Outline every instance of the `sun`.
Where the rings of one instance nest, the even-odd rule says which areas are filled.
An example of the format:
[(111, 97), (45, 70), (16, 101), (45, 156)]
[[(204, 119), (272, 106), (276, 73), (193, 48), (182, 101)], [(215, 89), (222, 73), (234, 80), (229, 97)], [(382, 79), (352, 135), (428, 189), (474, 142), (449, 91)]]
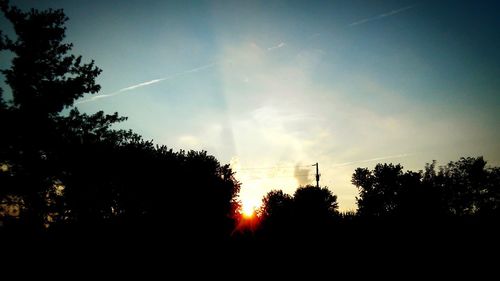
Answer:
[(239, 210), (239, 215), (241, 215), (241, 218), (247, 220), (258, 217), (257, 213), (262, 203), (262, 189), (258, 182), (251, 182), (244, 185), (244, 189), (243, 187), (238, 196), (239, 202), (240, 203)]
[(259, 205), (259, 201), (252, 198), (247, 198), (243, 199), (242, 197), (241, 206), (241, 215), (245, 218), (250, 219), (248, 218), (253, 218), (255, 215), (255, 213)]
[(242, 209), (242, 215), (246, 218), (250, 218), (254, 216), (255, 210), (255, 206), (250, 204), (243, 204)]

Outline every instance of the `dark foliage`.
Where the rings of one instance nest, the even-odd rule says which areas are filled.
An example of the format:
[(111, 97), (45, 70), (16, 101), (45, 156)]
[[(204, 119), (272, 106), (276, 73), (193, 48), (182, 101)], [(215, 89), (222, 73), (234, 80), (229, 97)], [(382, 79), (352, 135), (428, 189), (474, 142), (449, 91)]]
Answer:
[(335, 221), (339, 218), (337, 198), (327, 187), (321, 188), (313, 186), (305, 186), (297, 189), (293, 196), (284, 193), (280, 190), (275, 190), (268, 193), (263, 199), (260, 214), (262, 222), (261, 223), (260, 234), (270, 239), (295, 239), (300, 237), (319, 236), (323, 236), (328, 234)]
[(223, 165), (204, 151), (174, 152), (164, 146), (157, 146), (131, 131), (113, 129), (113, 125), (127, 119), (116, 114), (107, 115), (101, 111), (91, 115), (82, 114), (75, 107), (66, 115), (60, 115), (61, 110), (72, 105), (75, 100), (86, 93), (97, 93), (100, 87), (94, 80), (101, 71), (92, 63), (84, 64), (81, 57), (69, 54), (73, 45), (64, 43), (66, 15), (60, 10), (23, 12), (2, 0), (0, 9), (12, 24), (17, 35), (16, 39), (2, 37), (1, 51), (11, 51), (14, 55), (11, 68), (2, 71), (13, 93), (13, 101), (9, 106), (2, 97), (0, 104), (0, 115), (2, 122), (2, 137), (0, 141), (0, 209), (1, 231), (6, 232), (65, 237), (88, 235), (104, 239), (108, 234), (115, 239), (121, 236), (163, 236), (165, 240), (191, 237), (195, 239), (227, 239), (233, 227), (234, 206), (240, 186), (228, 165)]
[(65, 107), (72, 105), (74, 100), (86, 93), (97, 93), (101, 87), (94, 82), (101, 70), (95, 66), (93, 61), (87, 64), (82, 63), (82, 57), (68, 54), (74, 45), (63, 42), (66, 29), (64, 25), (68, 19), (62, 10), (54, 10), (40, 11), (32, 9), (28, 12), (23, 12), (15, 7), (9, 6), (6, 1), (2, 1), (0, 7), (5, 16), (12, 24), (17, 36), (16, 40), (6, 37), (2, 38), (2, 50), (7, 50), (12, 52), (16, 55), (12, 62), (12, 67), (2, 71), (6, 78), (6, 82), (12, 88), (14, 105), (25, 113), (41, 117), (59, 112)]
[(262, 206), (260, 209), (259, 213), (261, 220), (261, 228), (265, 233), (266, 236), (271, 236), (282, 237), (288, 235), (293, 232), (294, 214), (294, 204), (293, 197), (285, 193), (281, 190), (272, 190), (262, 200)]
[(371, 171), (365, 168), (358, 168), (353, 175), (352, 182), (359, 189), (358, 206), (358, 212), (359, 216), (378, 217), (416, 217), (425, 218), (478, 216), (485, 217), (498, 216), (500, 197), (498, 190), (500, 183), (498, 176), (499, 168), (486, 167), (486, 162), (482, 157), (474, 158), (462, 158), (456, 162), (451, 162), (436, 171), (435, 162), (426, 165), (425, 170), (420, 172), (402, 171), (403, 167), (399, 165), (387, 164), (379, 164)]

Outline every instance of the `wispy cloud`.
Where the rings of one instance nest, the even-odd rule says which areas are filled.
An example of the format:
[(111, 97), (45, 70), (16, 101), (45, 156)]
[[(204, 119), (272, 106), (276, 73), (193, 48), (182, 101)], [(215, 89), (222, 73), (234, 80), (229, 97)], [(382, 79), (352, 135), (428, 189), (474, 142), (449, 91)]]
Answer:
[(282, 42), (279, 43), (279, 44), (268, 48), (268, 51), (272, 51), (276, 49), (282, 48), (282, 47), (286, 46), (286, 43)]
[(377, 161), (391, 159), (402, 158), (413, 155), (411, 154), (410, 154), (404, 153), (406, 154), (402, 154), (387, 156), (374, 158), (361, 160), (349, 162), (342, 163), (334, 165), (333, 167), (341, 167), (348, 166), (356, 164), (372, 162)]
[[(204, 69), (210, 68), (218, 64), (218, 62), (213, 62), (215, 63), (212, 63), (204, 65), (188, 70), (187, 70), (176, 75), (177, 76), (192, 73), (197, 72)], [(172, 78), (171, 76), (170, 78)]]
[(349, 24), (350, 27), (360, 25), (365, 23), (382, 19), (386, 17), (392, 16), (397, 14), (411, 9), (415, 7), (417, 5), (412, 5), (410, 6), (402, 7), (392, 11), (377, 15), (377, 16), (367, 18), (359, 20)]
[(75, 101), (75, 105), (91, 102), (101, 99), (106, 98), (112, 97), (118, 95), (123, 94), (129, 91), (135, 90), (135, 89), (147, 86), (178, 77), (184, 75), (197, 72), (205, 69), (213, 67), (219, 63), (216, 62), (208, 64), (204, 65), (191, 69), (176, 73), (165, 77), (144, 82), (129, 86), (108, 94), (103, 94), (96, 96), (91, 97), (88, 99), (76, 102)]
[[(300, 186), (304, 186), (311, 183), (312, 179), (310, 178), (310, 174), (311, 170), (310, 167), (306, 168), (299, 168), (302, 166), (296, 165), (294, 171), (294, 176)], [(312, 165), (307, 165), (310, 166)]]

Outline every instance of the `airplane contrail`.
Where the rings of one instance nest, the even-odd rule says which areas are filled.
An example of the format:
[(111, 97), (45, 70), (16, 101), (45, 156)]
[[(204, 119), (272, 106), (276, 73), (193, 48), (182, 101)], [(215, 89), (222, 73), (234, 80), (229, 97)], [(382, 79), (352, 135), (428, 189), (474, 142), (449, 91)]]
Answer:
[(377, 15), (378, 16), (362, 19), (357, 21), (350, 24), (348, 25), (350, 26), (354, 26), (363, 24), (368, 22), (382, 19), (386, 17), (392, 16), (399, 13), (403, 12), (410, 9), (414, 8), (417, 5), (410, 5), (412, 6), (408, 6), (404, 7), (381, 14)]
[(110, 97), (122, 94), (129, 91), (139, 88), (157, 83), (184, 75), (197, 72), (204, 69), (210, 68), (218, 64), (217, 62), (204, 65), (191, 69), (180, 72), (161, 78), (139, 83), (134, 85), (129, 86), (108, 94), (104, 94), (96, 96), (91, 97), (88, 99), (80, 101), (74, 103), (75, 105), (80, 104), (96, 101), (96, 100)]
[(122, 92), (132, 90), (141, 87), (149, 85), (163, 81), (168, 78), (163, 78), (159, 79), (153, 79), (153, 80), (141, 83), (131, 86), (124, 88), (119, 90), (119, 92)]
[(361, 163), (364, 163), (376, 161), (390, 159), (408, 157), (406, 156), (410, 156), (413, 154), (409, 154), (405, 153), (406, 154), (402, 154), (387, 156), (374, 158), (362, 160), (355, 161), (342, 163), (332, 166), (335, 167), (341, 167), (348, 166)]

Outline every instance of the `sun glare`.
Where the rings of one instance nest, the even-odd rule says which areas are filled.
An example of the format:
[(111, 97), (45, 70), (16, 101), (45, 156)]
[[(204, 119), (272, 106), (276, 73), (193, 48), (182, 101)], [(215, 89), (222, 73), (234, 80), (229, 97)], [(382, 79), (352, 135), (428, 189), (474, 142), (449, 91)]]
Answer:
[(253, 216), (255, 212), (255, 206), (254, 206), (250, 204), (247, 205), (243, 204), (242, 209), (242, 215), (247, 218), (249, 218)]
[(240, 231), (254, 231), (258, 225), (259, 221), (259, 220), (256, 214), (256, 210), (258, 209), (258, 201), (251, 200), (247, 198), (247, 200), (242, 200), (241, 204), (242, 203), (240, 211), (240, 219), (237, 226), (235, 227)]
[(259, 204), (259, 201), (249, 197), (245, 197), (247, 198), (242, 198), (241, 207), (241, 215), (245, 218), (251, 218), (255, 216), (255, 213), (258, 208)]

